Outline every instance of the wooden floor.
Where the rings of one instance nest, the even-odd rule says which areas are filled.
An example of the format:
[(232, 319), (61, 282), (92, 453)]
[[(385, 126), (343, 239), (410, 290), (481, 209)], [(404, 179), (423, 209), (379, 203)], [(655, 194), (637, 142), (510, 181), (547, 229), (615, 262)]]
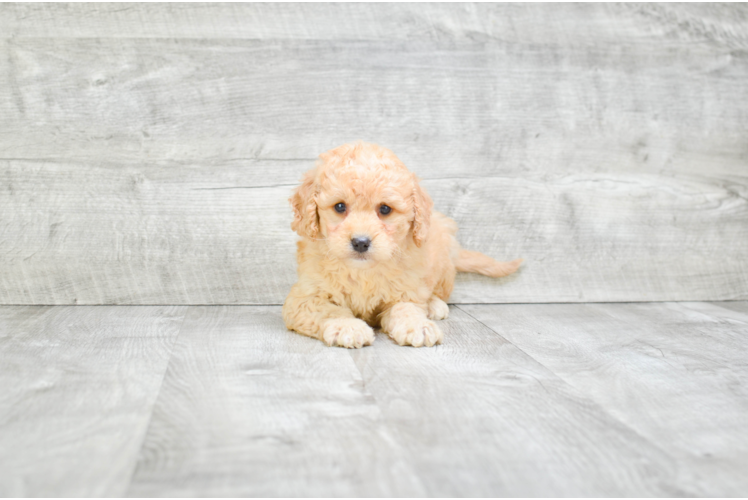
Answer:
[(746, 496), (748, 486), (748, 302), (667, 303), (452, 306), (442, 346), (419, 349), (400, 347), (380, 333), (374, 345), (357, 351), (332, 348), (284, 330), (279, 306), (0, 306), (0, 495), (5, 496), (620, 496)]

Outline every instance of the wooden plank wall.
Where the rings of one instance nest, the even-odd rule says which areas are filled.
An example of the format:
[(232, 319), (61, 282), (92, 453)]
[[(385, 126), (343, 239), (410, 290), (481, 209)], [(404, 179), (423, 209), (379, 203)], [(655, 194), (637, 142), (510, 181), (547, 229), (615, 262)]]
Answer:
[(0, 4), (0, 304), (279, 304), (295, 279), (294, 242), (287, 199), (294, 185), (320, 152), (358, 138), (391, 147), (422, 179), (439, 209), (458, 220), (462, 244), (501, 259), (524, 257), (527, 263), (518, 275), (498, 281), (471, 275), (460, 276), (452, 302), (554, 302), (748, 299), (748, 7), (744, 4), (572, 4), (34, 4)]

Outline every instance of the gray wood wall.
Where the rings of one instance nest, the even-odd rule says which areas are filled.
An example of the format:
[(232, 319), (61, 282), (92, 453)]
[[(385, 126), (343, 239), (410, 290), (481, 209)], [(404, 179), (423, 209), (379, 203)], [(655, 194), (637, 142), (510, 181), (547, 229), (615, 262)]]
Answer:
[(526, 258), (522, 272), (502, 280), (461, 275), (452, 302), (543, 302), (748, 299), (748, 7), (744, 4), (576, 4), (73, 4), (0, 4), (0, 304), (279, 304), (295, 279), (294, 240), (286, 198), (320, 152), (358, 138), (388, 146), (422, 179), (439, 209), (458, 220), (462, 244), (501, 259)]

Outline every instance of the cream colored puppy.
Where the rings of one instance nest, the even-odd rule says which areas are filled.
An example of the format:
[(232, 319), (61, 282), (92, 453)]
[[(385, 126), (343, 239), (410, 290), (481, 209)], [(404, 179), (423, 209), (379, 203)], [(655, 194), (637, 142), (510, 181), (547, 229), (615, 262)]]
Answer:
[(419, 185), (417, 179), (391, 151), (373, 144), (359, 143), (344, 145), (322, 154), (315, 168), (304, 175), (301, 185), (290, 199), (294, 214), (292, 227), (303, 239), (298, 242), (297, 256), (299, 280), (292, 288), (283, 306), (283, 318), (288, 328), (304, 335), (319, 339), (331, 346), (359, 348), (375, 341), (373, 327), (379, 326), (400, 345), (432, 346), (442, 341), (442, 331), (433, 321), (447, 318), (449, 311), (446, 301), (452, 292), (456, 271), (475, 272), (494, 277), (505, 276), (517, 270), (522, 260), (498, 262), (480, 253), (461, 249), (455, 238), (457, 227), (453, 220), (432, 210), (432, 200)]

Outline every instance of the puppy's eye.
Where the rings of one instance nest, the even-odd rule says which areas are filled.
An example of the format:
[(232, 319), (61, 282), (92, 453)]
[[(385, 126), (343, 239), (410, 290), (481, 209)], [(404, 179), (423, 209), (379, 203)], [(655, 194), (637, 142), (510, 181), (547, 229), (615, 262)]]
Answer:
[(390, 214), (392, 210), (391, 207), (390, 207), (386, 205), (381, 205), (379, 209), (380, 214), (382, 215), (386, 215)]
[(337, 203), (334, 207), (335, 211), (339, 213), (343, 213), (346, 211), (346, 207), (345, 203), (341, 202), (339, 203)]

